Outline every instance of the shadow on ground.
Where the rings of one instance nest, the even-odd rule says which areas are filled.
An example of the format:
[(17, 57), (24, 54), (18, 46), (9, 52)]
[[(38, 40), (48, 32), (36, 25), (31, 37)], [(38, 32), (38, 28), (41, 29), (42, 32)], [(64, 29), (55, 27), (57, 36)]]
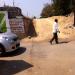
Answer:
[(0, 75), (13, 75), (17, 73), (27, 69), (33, 67), (33, 65), (26, 62), (22, 60), (7, 60), (9, 61), (5, 60), (0, 60)]
[(59, 42), (59, 44), (68, 43), (70, 42), (68, 41), (61, 41), (63, 42)]
[[(58, 44), (66, 44), (70, 42), (71, 41), (59, 41)], [(56, 44), (54, 40), (52, 43), (52, 44), (50, 42), (50, 41), (48, 42), (52, 45), (54, 45)]]
[(0, 56), (1, 57), (10, 57), (17, 56), (23, 54), (26, 50), (26, 48), (22, 47), (20, 47), (20, 48), (12, 52), (8, 52), (1, 55)]
[(72, 42), (70, 40), (66, 39), (59, 39), (59, 44), (67, 43)]

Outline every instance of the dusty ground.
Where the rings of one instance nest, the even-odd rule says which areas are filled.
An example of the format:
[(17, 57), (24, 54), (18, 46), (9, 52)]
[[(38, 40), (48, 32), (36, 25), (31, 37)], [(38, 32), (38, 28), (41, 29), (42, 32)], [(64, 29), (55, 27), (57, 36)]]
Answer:
[(18, 50), (18, 51), (10, 53), (9, 55), (9, 53), (4, 56), (0, 57), (0, 75), (75, 75), (75, 41), (68, 42), (68, 43), (64, 41), (60, 41), (60, 44), (54, 45), (56, 44), (50, 45), (50, 43), (48, 42), (39, 42), (41, 43), (37, 42), (37, 43), (33, 41), (35, 40), (30, 39), (33, 42), (27, 42), (24, 40), (21, 41), (21, 49)]

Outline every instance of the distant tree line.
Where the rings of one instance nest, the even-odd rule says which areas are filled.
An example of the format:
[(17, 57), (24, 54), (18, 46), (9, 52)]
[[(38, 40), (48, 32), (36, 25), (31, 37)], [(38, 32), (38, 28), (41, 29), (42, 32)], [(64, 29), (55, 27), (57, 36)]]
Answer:
[(73, 7), (72, 2), (72, 0), (52, 0), (52, 3), (50, 4), (46, 3), (48, 4), (45, 4), (41, 14), (41, 17), (46, 17), (55, 16), (62, 15), (66, 15), (72, 12)]
[[(52, 0), (52, 3), (50, 5), (49, 3), (45, 4), (43, 9), (41, 13), (41, 17), (46, 18), (46, 17), (57, 16), (62, 15), (60, 16), (65, 16), (71, 13), (72, 12), (74, 12), (74, 16), (75, 14), (75, 0)], [(75, 26), (75, 21), (74, 24)], [(74, 18), (75, 20), (75, 17)]]

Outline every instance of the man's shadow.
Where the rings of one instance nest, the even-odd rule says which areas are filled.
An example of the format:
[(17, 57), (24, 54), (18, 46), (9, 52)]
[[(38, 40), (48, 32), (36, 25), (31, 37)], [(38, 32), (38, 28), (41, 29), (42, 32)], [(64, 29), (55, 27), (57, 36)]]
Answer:
[(60, 44), (69, 43), (69, 41), (62, 41), (60, 42), (58, 43)]
[(70, 42), (68, 39), (61, 39), (60, 37), (59, 42), (59, 44), (64, 44), (65, 43), (66, 44)]
[[(66, 44), (70, 42), (71, 41), (66, 41), (59, 39), (58, 45), (59, 44)], [(53, 45), (57, 44), (55, 42), (55, 39), (52, 43), (52, 45)], [(50, 44), (50, 41), (49, 42)]]

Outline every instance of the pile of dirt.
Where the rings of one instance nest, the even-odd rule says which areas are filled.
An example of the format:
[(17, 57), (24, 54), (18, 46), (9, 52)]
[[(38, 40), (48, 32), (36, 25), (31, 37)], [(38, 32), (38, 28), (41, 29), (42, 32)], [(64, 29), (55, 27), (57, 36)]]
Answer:
[(72, 40), (74, 40), (75, 35), (74, 31), (75, 33), (75, 28), (73, 26), (74, 21), (74, 17), (73, 13), (67, 16), (55, 16), (47, 18), (35, 19), (33, 21), (36, 32), (38, 36), (35, 38), (33, 39), (37, 41), (46, 40), (50, 39), (52, 36), (52, 26), (55, 18), (56, 19), (57, 18), (59, 22), (59, 28), (60, 32), (59, 37), (60, 38)]

